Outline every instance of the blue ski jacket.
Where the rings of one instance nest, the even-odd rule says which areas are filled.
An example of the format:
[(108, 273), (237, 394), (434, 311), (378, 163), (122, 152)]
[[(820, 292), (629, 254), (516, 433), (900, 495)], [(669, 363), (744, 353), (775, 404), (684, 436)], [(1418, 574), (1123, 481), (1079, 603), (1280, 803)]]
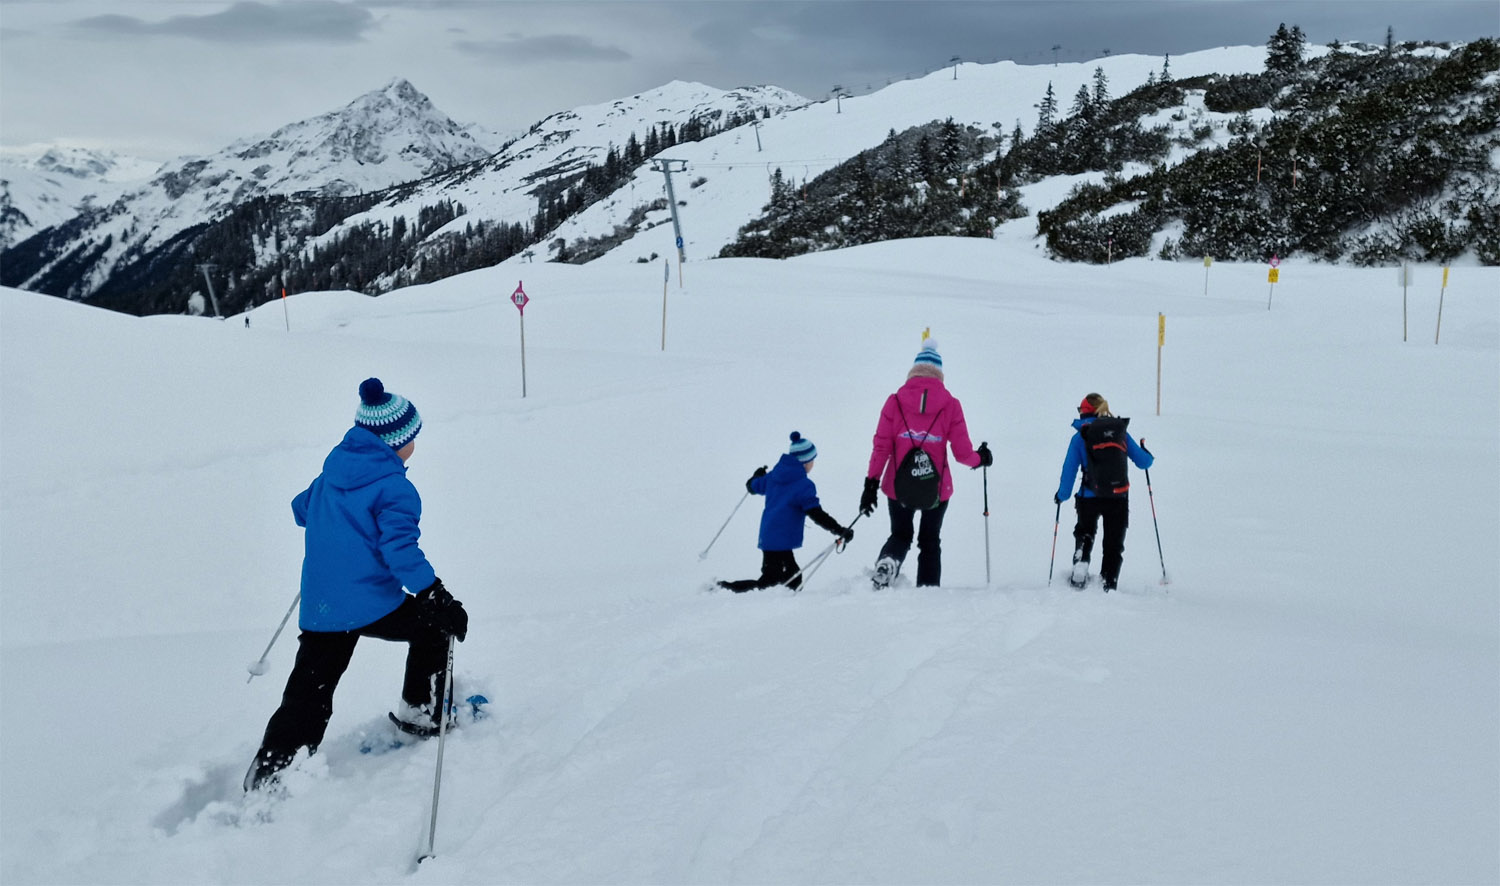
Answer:
[(433, 584), (436, 574), (418, 545), (421, 504), (417, 490), (406, 477), (406, 466), (393, 449), (368, 429), (355, 425), (326, 457), (321, 474), (291, 502), (295, 523), (306, 528), (299, 624), (303, 630), (324, 632), (345, 631), (363, 627), (394, 611), (404, 600), (403, 586), (415, 593)]
[(767, 497), (760, 525), (758, 548), (763, 551), (791, 551), (803, 545), (805, 520), (807, 512), (820, 507), (815, 485), (801, 462), (793, 455), (785, 453), (769, 473), (752, 479), (749, 487), (752, 492)]
[[(1082, 428), (1094, 421), (1094, 415), (1073, 420), (1071, 424), (1077, 433), (1072, 436), (1063, 466), (1058, 491), (1055, 496), (1060, 501), (1071, 497), (1074, 483), (1079, 473), (1086, 463), (1086, 446), (1081, 432)], [(1139, 446), (1127, 431), (1126, 437), (1128, 458), (1140, 469), (1147, 469), (1154, 464), (1154, 457)], [(1086, 498), (1095, 498), (1096, 494), (1085, 486), (1081, 486), (1079, 496)]]

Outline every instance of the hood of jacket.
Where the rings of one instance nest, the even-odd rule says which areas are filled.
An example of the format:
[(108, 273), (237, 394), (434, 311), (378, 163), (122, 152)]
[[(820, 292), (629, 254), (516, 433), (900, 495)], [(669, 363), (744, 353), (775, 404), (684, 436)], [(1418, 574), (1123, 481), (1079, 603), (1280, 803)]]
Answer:
[(405, 473), (406, 466), (396, 451), (368, 429), (356, 425), (348, 430), (340, 443), (329, 453), (323, 465), (323, 480), (336, 488), (346, 490), (359, 489), (391, 475)]
[(807, 472), (801, 462), (793, 455), (789, 453), (785, 453), (780, 456), (776, 464), (767, 476), (768, 486), (783, 487), (799, 483), (807, 477)]

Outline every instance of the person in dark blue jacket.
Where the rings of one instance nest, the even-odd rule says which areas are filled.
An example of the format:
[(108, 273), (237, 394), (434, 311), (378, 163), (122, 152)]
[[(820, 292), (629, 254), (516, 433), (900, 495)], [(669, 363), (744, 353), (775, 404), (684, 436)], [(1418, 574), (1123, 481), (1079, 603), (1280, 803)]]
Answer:
[(1136, 442), (1126, 430), (1129, 419), (1112, 416), (1106, 399), (1096, 393), (1089, 393), (1078, 406), (1079, 418), (1071, 423), (1076, 432), (1071, 439), (1054, 501), (1059, 504), (1071, 496), (1075, 479), (1082, 470), (1082, 481), (1075, 502), (1077, 521), (1074, 529), (1075, 547), (1070, 585), (1080, 589), (1086, 586), (1094, 539), (1101, 517), (1103, 522), (1103, 557), (1100, 572), (1105, 592), (1116, 589), (1123, 558), (1124, 539), (1128, 525), (1128, 495), (1129, 487), (1127, 459), (1141, 469), (1148, 469), (1154, 462), (1153, 456)]
[(821, 508), (815, 486), (809, 476), (817, 456), (815, 445), (795, 431), (790, 434), (791, 446), (769, 473), (764, 466), (758, 468), (746, 483), (747, 492), (767, 497), (760, 525), (758, 547), (764, 553), (761, 578), (718, 582), (719, 586), (738, 593), (785, 584), (794, 589), (801, 586), (800, 570), (793, 552), (803, 544), (805, 519), (809, 518), (847, 544), (853, 537), (853, 529), (842, 526)]
[(302, 567), (298, 651), (279, 706), (268, 722), (259, 750), (244, 780), (247, 792), (272, 784), (301, 748), (316, 752), (331, 716), (333, 695), (361, 636), (409, 643), (398, 717), (409, 730), (422, 734), (438, 730), (438, 698), (446, 679), (449, 637), (461, 641), (466, 637), (468, 614), (446, 589), (418, 545), (421, 499), (406, 475), (405, 463), (411, 456), (423, 421), (410, 400), (386, 391), (378, 378), (363, 381), (354, 425), (325, 459), (322, 473), (291, 502), (294, 520), (305, 529), (305, 554)]

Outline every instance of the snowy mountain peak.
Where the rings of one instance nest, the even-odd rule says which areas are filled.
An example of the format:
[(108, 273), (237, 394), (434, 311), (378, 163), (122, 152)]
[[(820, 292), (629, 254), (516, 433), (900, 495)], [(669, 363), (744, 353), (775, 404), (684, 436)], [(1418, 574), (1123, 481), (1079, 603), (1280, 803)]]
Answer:
[(395, 78), (383, 88), (364, 94), (340, 109), (282, 127), (266, 138), (239, 141), (229, 149), (242, 161), (275, 156), (285, 157), (283, 181), (303, 179), (301, 188), (318, 187), (326, 193), (351, 193), (378, 189), (403, 181), (417, 179), (489, 155), (492, 147), (478, 143), (470, 129), (457, 123), (435, 107), (431, 100), (404, 78)]

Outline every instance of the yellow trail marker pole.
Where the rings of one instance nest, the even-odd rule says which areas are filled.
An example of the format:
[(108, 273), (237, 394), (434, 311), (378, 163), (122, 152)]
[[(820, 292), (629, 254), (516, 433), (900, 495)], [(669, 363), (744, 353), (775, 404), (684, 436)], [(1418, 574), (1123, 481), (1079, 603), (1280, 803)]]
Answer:
[(1270, 311), (1275, 285), (1279, 279), (1279, 268), (1273, 267), (1268, 271), (1268, 279), (1270, 286), (1270, 291), (1268, 294), (1267, 310)]
[(1161, 412), (1162, 366), (1162, 350), (1164, 345), (1165, 323), (1164, 313), (1158, 313), (1158, 339), (1157, 364), (1156, 416), (1160, 416)]
[(1444, 297), (1448, 283), (1449, 267), (1445, 266), (1443, 269), (1442, 284), (1440, 292), (1440, 299), (1437, 317), (1437, 326), (1434, 341), (1435, 345), (1438, 344), (1441, 326), (1441, 317)]

